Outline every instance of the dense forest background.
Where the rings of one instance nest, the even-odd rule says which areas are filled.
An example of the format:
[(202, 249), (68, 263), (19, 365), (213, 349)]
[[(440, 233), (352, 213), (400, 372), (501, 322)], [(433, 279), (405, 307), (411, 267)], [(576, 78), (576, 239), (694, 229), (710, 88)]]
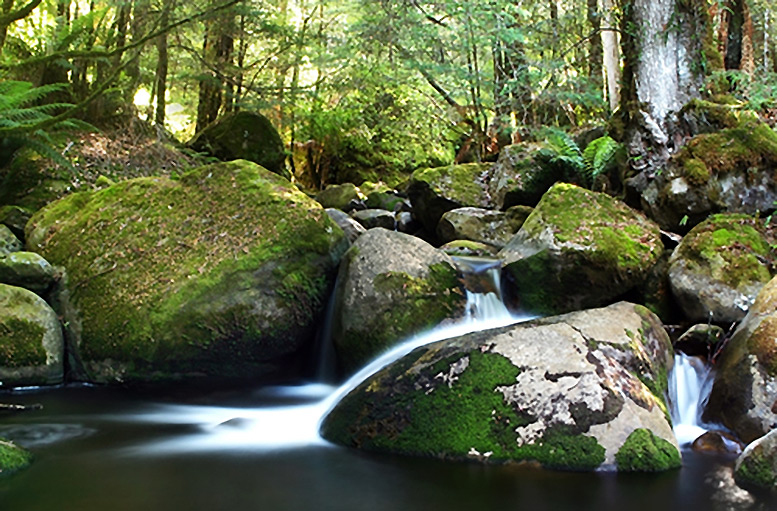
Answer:
[[(263, 112), (276, 126), (287, 147), (291, 169), (312, 189), (333, 182), (385, 179), (390, 182), (421, 166), (493, 159), (503, 145), (537, 137), (539, 125), (568, 130), (607, 123), (619, 106), (623, 56), (619, 36), (632, 29), (621, 2), (610, 0), (541, 1), (525, 0), (440, 0), (88, 0), (3, 0), (0, 6), (0, 137), (50, 148), (49, 134), (59, 128), (83, 127), (77, 119), (100, 129), (154, 128), (158, 138), (185, 141), (223, 114), (242, 110)], [(706, 73), (724, 76), (736, 98), (763, 112), (777, 103), (777, 11), (770, 0), (719, 0), (707, 3), (725, 68)]]

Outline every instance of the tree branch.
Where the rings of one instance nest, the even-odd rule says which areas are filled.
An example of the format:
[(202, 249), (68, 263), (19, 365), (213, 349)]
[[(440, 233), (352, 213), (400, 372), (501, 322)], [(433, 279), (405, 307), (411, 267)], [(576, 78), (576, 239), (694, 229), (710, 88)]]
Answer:
[(31, 0), (28, 4), (21, 8), (4, 14), (0, 18), (0, 26), (8, 25), (29, 15), (38, 5), (42, 3), (42, 0)]

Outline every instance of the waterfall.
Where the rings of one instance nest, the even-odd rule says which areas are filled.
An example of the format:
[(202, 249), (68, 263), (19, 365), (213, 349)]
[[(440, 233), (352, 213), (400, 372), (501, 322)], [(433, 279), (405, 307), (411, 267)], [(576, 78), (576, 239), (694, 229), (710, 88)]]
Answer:
[(675, 435), (680, 446), (689, 444), (708, 430), (701, 418), (702, 412), (710, 393), (713, 381), (711, 366), (698, 357), (692, 357), (682, 353), (676, 353), (674, 360), (674, 367), (669, 378), (669, 391), (670, 411)]
[[(502, 301), (500, 282), (500, 261), (469, 260), (456, 262), (467, 272), (471, 271), (482, 275), (483, 292), (466, 291), (466, 309), (463, 317), (414, 336), (378, 357), (338, 387), (319, 383), (299, 386), (269, 387), (262, 389), (261, 394), (272, 399), (290, 398), (303, 402), (294, 405), (245, 409), (236, 408), (174, 405), (158, 405), (155, 412), (133, 415), (129, 420), (141, 422), (194, 425), (198, 427), (199, 433), (140, 447), (142, 454), (252, 448), (273, 450), (317, 445), (329, 445), (319, 436), (319, 424), (332, 408), (350, 391), (371, 375), (418, 347), (441, 340), (477, 331), (509, 325), (531, 318), (512, 315)], [(115, 418), (126, 421), (127, 417)]]

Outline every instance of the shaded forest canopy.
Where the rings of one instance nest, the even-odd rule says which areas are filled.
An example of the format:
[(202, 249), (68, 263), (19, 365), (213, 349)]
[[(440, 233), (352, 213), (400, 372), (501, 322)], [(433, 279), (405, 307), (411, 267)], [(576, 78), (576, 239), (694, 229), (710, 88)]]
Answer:
[[(0, 11), (0, 156), (4, 159), (24, 144), (66, 166), (69, 147), (50, 137), (60, 129), (86, 129), (82, 121), (105, 131), (152, 134), (162, 140), (186, 140), (220, 117), (236, 111), (262, 112), (276, 126), (287, 148), (289, 165), (302, 186), (317, 189), (331, 182), (378, 180), (397, 183), (414, 168), (458, 162), (492, 160), (505, 145), (542, 136), (544, 125), (571, 132), (593, 126), (612, 127), (620, 108), (621, 71), (641, 56), (623, 42), (640, 30), (628, 14), (631, 1), (438, 0), (109, 0), (3, 0)], [(722, 57), (720, 65), (703, 60), (706, 92), (727, 92), (768, 116), (777, 105), (777, 17), (769, 0), (669, 1), (678, 12), (688, 5), (700, 5), (709, 14), (715, 49)], [(185, 165), (164, 155), (169, 166)]]

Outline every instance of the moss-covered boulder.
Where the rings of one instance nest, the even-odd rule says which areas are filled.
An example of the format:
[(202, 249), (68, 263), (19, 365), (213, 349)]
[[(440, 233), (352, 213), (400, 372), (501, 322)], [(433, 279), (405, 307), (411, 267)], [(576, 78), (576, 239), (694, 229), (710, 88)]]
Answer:
[(419, 220), (428, 233), (434, 234), (440, 219), (445, 212), (465, 206), (484, 207), (489, 206), (489, 199), (486, 189), (487, 176), (490, 165), (482, 164), (462, 164), (435, 168), (419, 169), (412, 174), (408, 187), (407, 192), (413, 207), (414, 214)]
[(6, 387), (53, 384), (62, 383), (64, 376), (64, 343), (61, 325), (56, 314), (45, 301), (31, 291), (18, 287), (0, 284), (0, 382)]
[(774, 240), (771, 230), (767, 230), (760, 219), (741, 214), (718, 214), (711, 217), (693, 228), (675, 249), (670, 260), (669, 278), (673, 294), (686, 316), (694, 321), (734, 322), (742, 319), (760, 290), (772, 278), (772, 268), (775, 254), (771, 247)]
[(724, 105), (696, 102), (694, 116), (703, 118), (712, 129), (708, 129), (698, 120), (696, 129), (701, 132), (691, 138), (668, 162), (665, 169), (650, 182), (641, 193), (643, 209), (666, 230), (684, 232), (707, 217), (710, 213), (721, 212), (755, 214), (760, 211), (773, 211), (777, 195), (777, 132), (761, 121), (752, 112), (740, 111)]
[(66, 318), (77, 339), (76, 346), (89, 379), (96, 381), (150, 380), (192, 375), (257, 377), (279, 371), (292, 372), (302, 349), (311, 342), (340, 258), (348, 245), (344, 235), (322, 208), (286, 180), (253, 163), (241, 160), (194, 169), (175, 181), (164, 178), (141, 178), (124, 182), (99, 191), (76, 193), (39, 211), (27, 224), (27, 243), (52, 263), (66, 268), (68, 279), (66, 286), (74, 312)]
[(274, 173), (289, 179), (291, 175), (285, 164), (286, 156), (285, 146), (279, 134), (268, 118), (256, 112), (241, 111), (236, 113), (229, 114), (219, 119), (201, 131), (189, 142), (189, 146), (198, 151), (204, 152), (224, 161), (240, 159), (246, 160), (259, 164)]
[(462, 313), (466, 299), (457, 279), (457, 273), (450, 257), (420, 239), (401, 233), (376, 227), (361, 235), (343, 258), (335, 294), (333, 340), (340, 360), (346, 371), (352, 372), (385, 350), (412, 335), (435, 326), (445, 319)]
[(546, 314), (565, 312), (606, 304), (642, 283), (651, 268), (659, 259), (663, 250), (658, 226), (624, 204), (606, 194), (593, 192), (570, 184), (560, 183), (553, 186), (543, 197), (516, 235), (498, 255), (504, 260), (506, 272), (514, 284), (522, 305), (526, 310)]
[(748, 489), (777, 491), (777, 429), (774, 429), (765, 435), (749, 444), (736, 461), (734, 469), (734, 479), (738, 485)]
[(563, 167), (550, 164), (544, 154), (542, 145), (531, 143), (521, 143), (504, 147), (501, 151), (497, 161), (489, 171), (487, 188), (496, 208), (505, 209), (517, 205), (534, 206), (554, 183), (565, 179), (565, 173)]
[(361, 197), (358, 189), (353, 183), (345, 183), (343, 184), (331, 184), (317, 194), (315, 198), (324, 208), (334, 208), (346, 212), (353, 208), (353, 204), (361, 200)]
[(7, 226), (0, 224), (0, 256), (3, 255), (22, 250), (23, 246), (22, 242), (17, 237)]
[(536, 462), (546, 467), (575, 470), (663, 470), (680, 466), (678, 447), (670, 426), (664, 396), (672, 360), (672, 345), (659, 320), (645, 308), (622, 302), (606, 308), (584, 311), (471, 334), (422, 346), (362, 382), (339, 402), (322, 423), (322, 436), (336, 443), (376, 451), (459, 460)]
[(704, 419), (724, 424), (746, 442), (750, 442), (777, 427), (777, 277), (764, 286), (742, 322), (726, 345), (718, 360), (713, 388), (704, 415)]
[(0, 283), (26, 288), (39, 294), (44, 293), (52, 287), (58, 278), (58, 273), (45, 258), (36, 253), (20, 251), (0, 256)]
[(505, 212), (472, 207), (459, 208), (446, 212), (442, 217), (437, 227), (438, 238), (445, 243), (457, 240), (467, 240), (479, 242), (502, 248), (511, 240), (531, 212), (530, 208), (516, 206)]
[(4, 439), (0, 438), (0, 477), (7, 476), (24, 469), (30, 465), (32, 461), (32, 454), (11, 442)]

